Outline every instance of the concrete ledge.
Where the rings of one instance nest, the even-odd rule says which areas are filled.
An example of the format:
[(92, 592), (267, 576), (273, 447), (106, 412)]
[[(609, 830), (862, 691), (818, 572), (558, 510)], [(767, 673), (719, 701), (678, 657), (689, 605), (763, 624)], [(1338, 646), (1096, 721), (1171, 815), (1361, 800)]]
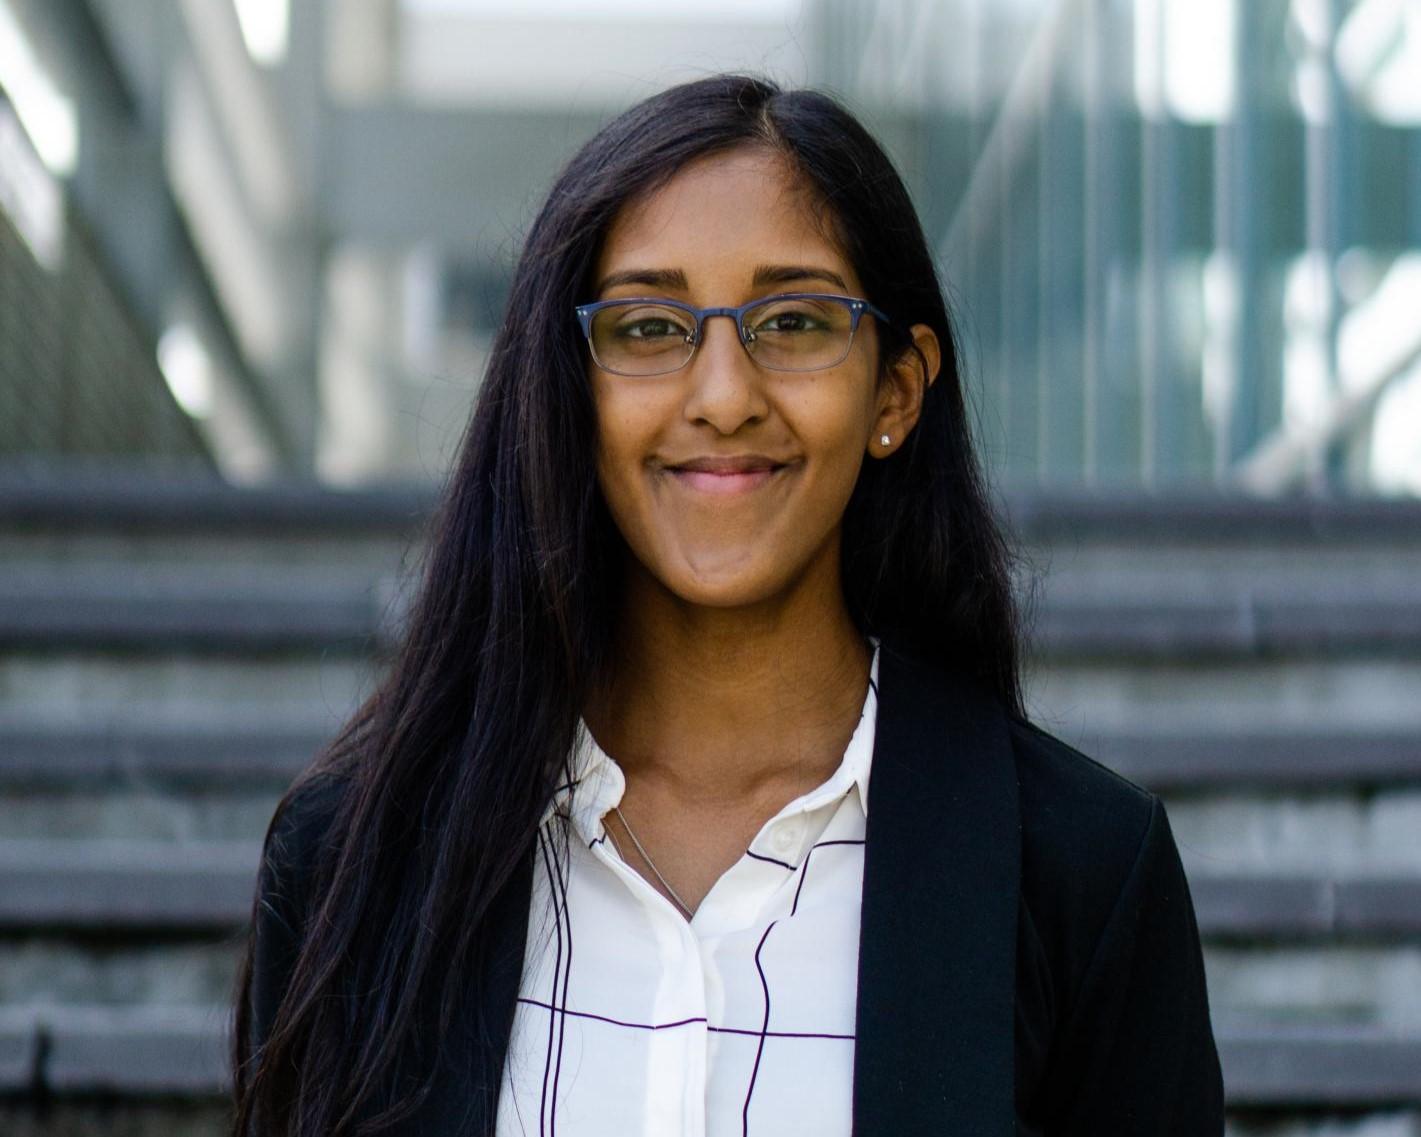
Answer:
[(1373, 785), (1421, 781), (1421, 732), (1399, 728), (1294, 730), (1261, 730), (1242, 727), (1219, 727), (1184, 731), (1094, 730), (1076, 741), (1082, 750), (1126, 776), (1156, 791), (1222, 787), (1286, 788)]
[(1421, 652), (1421, 596), (1368, 597), (1325, 595), (1285, 598), (1226, 597), (1214, 602), (1171, 603), (1111, 602), (1052, 599), (1048, 593), (1030, 630), (1039, 653), (1048, 660), (1060, 658), (1129, 658), (1164, 661), (1335, 653), (1361, 653), (1371, 656)]
[(101, 1093), (132, 1097), (160, 1095), (211, 1096), (228, 1092), (230, 1086), (228, 1049), (230, 1009), (218, 1006), (178, 1007), (46, 1007), (10, 1008), (0, 1013), (0, 1046), (10, 1037), (23, 1052), (23, 1064), (0, 1066), (0, 1091), (16, 1091), (42, 1085), (47, 1092), (63, 1094)]
[(1190, 889), (1202, 937), (1226, 939), (1326, 939), (1356, 937), (1408, 937), (1421, 935), (1421, 877), (1395, 875), (1336, 878), (1298, 875), (1214, 874), (1186, 865)]
[[(182, 528), (239, 530), (249, 528), (336, 532), (403, 531), (422, 522), (437, 504), (440, 487), (433, 483), (405, 482), (346, 489), (288, 479), (256, 486), (235, 486), (215, 477), (157, 471), (151, 463), (66, 460), (65, 464), (8, 462), (0, 465), (0, 525), (108, 529)], [(1040, 490), (1008, 492), (999, 498), (1005, 519), (1027, 541), (1076, 541), (1117, 536), (1144, 543), (1190, 540), (1257, 542), (1265, 538), (1352, 541), (1411, 535), (1421, 543), (1421, 501), (1298, 497), (1269, 500), (1197, 490), (1162, 494)]]
[(16, 928), (153, 929), (231, 928), (249, 919), (260, 855), (260, 842), (214, 842), (192, 843), (127, 840), (10, 840), (0, 841), (0, 927)]
[[(240, 927), (250, 916), (260, 855), (260, 842), (169, 842), (146, 840), (10, 840), (0, 841), (0, 927), (95, 929), (203, 929)], [(1187, 863), (1191, 893), (1202, 935), (1215, 939), (1274, 940), (1421, 937), (1421, 875), (1374, 875), (1334, 878), (1317, 875), (1221, 874)]]
[(66, 1009), (48, 1016), (49, 1051), (43, 1070), (44, 1083), (59, 1092), (182, 1093), (222, 1092), (229, 1084), (227, 1046), (230, 1012), (225, 1008), (204, 1008)]
[[(300, 771), (329, 739), (332, 731), (315, 724), (278, 725), (207, 722), (188, 724), (119, 723), (103, 725), (0, 723), (0, 786), (86, 787), (152, 781), (198, 788), (285, 784)], [(1308, 731), (1202, 727), (1186, 731), (1102, 729), (1067, 739), (1092, 757), (1157, 792), (1239, 787), (1290, 788), (1366, 787), (1397, 783), (1421, 783), (1421, 733), (1399, 728), (1339, 728)]]
[[(39, 1007), (0, 1011), (0, 1045), (12, 1043), (17, 1060), (0, 1068), (0, 1090), (16, 1092), (39, 1084), (60, 1095), (101, 1092), (136, 1098), (164, 1095), (215, 1096), (229, 1092), (228, 1045), (231, 1011), (224, 1007)], [(1229, 1107), (1328, 1106), (1378, 1106), (1421, 1102), (1421, 1037), (1368, 1026), (1215, 1022)]]
[(1216, 1025), (1216, 1036), (1225, 1077), (1226, 1096), (1230, 1106), (1379, 1106), (1397, 1104), (1421, 1104), (1421, 1037), (1396, 1033), (1370, 1026)]
[(188, 725), (112, 725), (108, 726), (0, 724), (0, 786), (87, 787), (157, 782), (194, 788), (232, 788), (251, 785), (284, 785), (306, 766), (333, 733), (317, 725), (281, 725), (206, 723)]
[[(134, 582), (132, 572), (115, 571), (0, 582), (0, 644), (47, 647), (108, 646), (150, 650), (181, 645), (215, 651), (272, 648), (379, 650), (395, 643), (409, 600), (395, 578), (358, 583), (273, 583), (258, 590), (185, 577)], [(1037, 652), (1045, 661), (1114, 658), (1167, 661), (1361, 653), (1370, 657), (1421, 653), (1421, 592), (1414, 595), (1355, 596), (1325, 593), (1274, 598), (1238, 596), (1198, 602), (1112, 602), (1046, 595), (1030, 630)]]
[(97, 530), (290, 533), (300, 536), (408, 531), (421, 526), (436, 504), (436, 487), (422, 483), (388, 484), (358, 489), (333, 488), (310, 481), (281, 481), (257, 487), (235, 486), (216, 477), (164, 474), (149, 463), (67, 462), (59, 469), (11, 464), (0, 466), (0, 525), (17, 528)]
[(133, 589), (117, 577), (107, 582), (87, 581), (77, 586), (26, 587), (0, 583), (0, 645), (42, 646), (48, 648), (109, 646), (145, 650), (180, 647), (222, 651), (278, 649), (374, 651), (391, 641), (398, 614), (378, 586), (268, 589), (260, 592), (215, 588), (191, 581), (160, 588)]
[(0, 1092), (22, 1090), (33, 1085), (37, 1072), (38, 1050), (38, 1033), (33, 1013), (26, 1009), (0, 1007)]
[(1118, 494), (1065, 490), (1048, 490), (1008, 493), (1003, 499), (1005, 516), (1017, 535), (1029, 542), (1073, 543), (1105, 538), (1122, 538), (1141, 545), (1193, 541), (1257, 543), (1266, 540), (1304, 540), (1325, 543), (1411, 538), (1421, 542), (1421, 501), (1377, 498), (1305, 498), (1262, 499), (1192, 489), (1175, 493), (1148, 494), (1135, 491)]

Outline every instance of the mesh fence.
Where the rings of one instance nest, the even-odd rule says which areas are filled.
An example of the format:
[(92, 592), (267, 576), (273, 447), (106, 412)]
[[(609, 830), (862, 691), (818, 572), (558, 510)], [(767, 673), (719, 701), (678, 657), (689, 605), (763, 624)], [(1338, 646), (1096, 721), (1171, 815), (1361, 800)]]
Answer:
[(119, 298), (92, 238), (72, 211), (66, 219), (63, 256), (54, 271), (39, 263), (6, 214), (0, 210), (0, 457), (158, 457), (210, 468), (212, 463), (205, 443), (170, 392), (159, 369), (152, 339)]

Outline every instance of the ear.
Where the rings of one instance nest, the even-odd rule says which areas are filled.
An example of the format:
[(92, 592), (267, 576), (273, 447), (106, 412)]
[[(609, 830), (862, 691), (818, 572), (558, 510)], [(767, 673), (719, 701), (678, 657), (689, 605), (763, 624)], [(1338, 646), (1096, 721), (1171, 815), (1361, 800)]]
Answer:
[(925, 324), (916, 324), (911, 327), (912, 345), (906, 347), (891, 365), (878, 393), (878, 411), (872, 434), (868, 442), (868, 452), (875, 457), (884, 458), (895, 452), (904, 442), (919, 419), (926, 389), (936, 380), (941, 364), (941, 351), (938, 337), (931, 327)]

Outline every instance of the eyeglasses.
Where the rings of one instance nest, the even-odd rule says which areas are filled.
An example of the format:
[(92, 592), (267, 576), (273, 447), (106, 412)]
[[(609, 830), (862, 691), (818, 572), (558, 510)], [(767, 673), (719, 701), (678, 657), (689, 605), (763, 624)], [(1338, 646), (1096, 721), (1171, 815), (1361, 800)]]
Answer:
[(846, 359), (862, 315), (867, 312), (884, 324), (891, 322), (883, 312), (865, 300), (847, 296), (813, 293), (785, 293), (758, 299), (737, 307), (700, 308), (667, 298), (621, 298), (580, 305), (575, 310), (597, 366), (616, 374), (642, 377), (671, 373), (690, 362), (703, 338), (703, 321), (715, 315), (734, 319), (742, 345), (756, 362), (769, 369), (784, 371), (811, 371), (831, 367)]

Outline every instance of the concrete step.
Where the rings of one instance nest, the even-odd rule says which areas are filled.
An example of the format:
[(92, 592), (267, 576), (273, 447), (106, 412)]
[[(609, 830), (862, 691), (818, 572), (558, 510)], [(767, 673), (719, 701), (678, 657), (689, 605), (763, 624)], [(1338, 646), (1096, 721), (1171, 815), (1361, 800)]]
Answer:
[[(101, 645), (154, 650), (175, 646), (239, 652), (273, 646), (362, 650), (389, 646), (397, 639), (416, 580), (391, 574), (367, 576), (342, 567), (301, 566), (255, 571), (167, 565), (135, 567), (86, 564), (41, 569), (10, 566), (0, 582), (0, 647)], [(1116, 588), (1106, 596), (1047, 587), (1032, 621), (1035, 648), (1043, 659), (1228, 660), (1302, 655), (1421, 656), (1421, 587), (1413, 583), (1387, 591), (1334, 582), (1323, 588), (1265, 593), (1215, 591), (1193, 598), (1159, 586), (1135, 596)]]
[[(311, 540), (413, 534), (435, 506), (440, 487), (431, 481), (348, 488), (326, 487), (302, 481), (236, 486), (186, 473), (172, 477), (142, 464), (73, 459), (60, 468), (0, 464), (0, 531), (21, 534), (125, 533), (202, 535), (260, 533), (267, 537), (292, 535)], [(1112, 551), (1108, 563), (1180, 548), (1234, 552), (1272, 547), (1322, 550), (1421, 551), (1421, 504), (1411, 500), (1298, 498), (1270, 500), (1184, 489), (1164, 494), (1037, 489), (1007, 493), (999, 502), (1006, 525), (1030, 547), (1053, 551), (1058, 559), (1091, 548)]]
[(438, 491), (433, 483), (393, 483), (349, 489), (319, 485), (309, 480), (289, 480), (257, 486), (233, 486), (221, 479), (185, 475), (174, 478), (141, 465), (71, 459), (62, 468), (26, 469), (0, 462), (0, 532), (33, 540), (78, 533), (125, 534), (136, 536), (238, 537), (266, 543), (286, 537), (300, 541), (347, 541), (366, 539), (402, 540), (416, 533), (431, 513)]
[(129, 1006), (217, 1005), (229, 998), (246, 932), (244, 924), (219, 930), (205, 930), (161, 937), (120, 932), (97, 938), (58, 930), (0, 934), (0, 1008), (42, 1005)]
[(23, 929), (64, 928), (75, 930), (136, 929), (197, 931), (239, 925), (250, 917), (260, 856), (260, 841), (165, 841), (91, 838), (87, 839), (0, 839), (0, 928)]
[(107, 722), (42, 721), (33, 717), (0, 721), (0, 792), (111, 792), (139, 789), (194, 793), (282, 790), (332, 736), (327, 722), (205, 718), (197, 722), (165, 722), (155, 716), (145, 716)]
[(1298, 1026), (1277, 1023), (1237, 1024), (1222, 1023), (1215, 1029), (1224, 1076), (1227, 1105), (1231, 1107), (1374, 1107), (1401, 1104), (1421, 1104), (1421, 1035), (1365, 1026)]
[[(1421, 1032), (1421, 942), (1289, 942), (1246, 945), (1208, 939), (1203, 948), (1212, 1010), (1223, 1020), (1264, 1020), (1315, 1025), (1362, 1024), (1403, 1032)], [(136, 929), (94, 937), (70, 929), (12, 930), (0, 936), (0, 1007), (43, 1005), (139, 1006), (218, 1003), (229, 997), (246, 925), (154, 937)]]
[(1421, 1032), (1421, 940), (1407, 943), (1381, 942), (1236, 944), (1210, 940), (1203, 947), (1212, 1014), (1220, 1021), (1287, 1021), (1302, 1025), (1359, 1024), (1403, 1032)]
[[(149, 928), (191, 931), (240, 925), (250, 915), (260, 841), (15, 838), (0, 841), (0, 927), (13, 929), (60, 928), (92, 930)], [(1215, 939), (1305, 940), (1421, 936), (1421, 872), (1322, 873), (1225, 871), (1199, 862), (1186, 850), (1185, 861), (1202, 935)]]
[[(111, 722), (0, 718), (0, 788), (154, 785), (199, 789), (207, 786), (285, 785), (330, 736), (321, 722), (204, 719), (199, 722), (164, 722), (152, 714)], [(1155, 791), (1170, 794), (1215, 789), (1259, 790), (1324, 789), (1344, 786), (1370, 790), (1421, 783), (1421, 728), (1321, 725), (1311, 730), (1261, 725), (1230, 727), (1212, 723), (1177, 729), (1148, 727), (1089, 730), (1071, 740), (1087, 754)]]
[(0, 721), (68, 721), (75, 724), (102, 725), (148, 721), (172, 725), (234, 720), (320, 723), (333, 732), (373, 687), (380, 659), (339, 649), (313, 655), (309, 650), (252, 650), (240, 655), (193, 651), (111, 651), (92, 649), (53, 651), (39, 649), (0, 652)]
[[(1417, 787), (1362, 793), (1345, 788), (1291, 792), (1225, 791), (1168, 794), (1165, 798), (1174, 833), (1184, 854), (1207, 873), (1317, 874), (1325, 876), (1421, 872), (1421, 786)], [(265, 762), (226, 783), (201, 769), (202, 780), (171, 779), (130, 771), (111, 779), (54, 780), (15, 785), (0, 780), (0, 839), (218, 841), (254, 839), (262, 834), (289, 778), (259, 776)], [(305, 763), (311, 754), (291, 754), (292, 764)]]
[(68, 791), (0, 792), (0, 844), (7, 840), (101, 840), (199, 842), (247, 841), (264, 833), (282, 792), (280, 787), (234, 790), (209, 787), (197, 790), (136, 786)]
[(149, 651), (176, 648), (238, 653), (286, 647), (313, 652), (334, 650), (356, 653), (379, 649), (394, 640), (404, 600), (392, 578), (355, 576), (348, 571), (320, 566), (256, 572), (147, 566), (139, 569), (87, 565), (65, 567), (40, 573), (9, 568), (0, 580), (0, 647), (110, 647)]
[(1029, 713), (1043, 728), (1088, 750), (1090, 739), (1121, 734), (1176, 734), (1204, 731), (1216, 737), (1226, 732), (1275, 730), (1324, 735), (1341, 731), (1380, 732), (1421, 737), (1421, 659), (1262, 658), (1249, 660), (1164, 662), (1084, 661), (1031, 667), (1026, 677)]
[[(1221, 1019), (1285, 1021), (1316, 1025), (1359, 1023), (1402, 1032), (1421, 1032), (1421, 943), (1277, 943), (1264, 946), (1229, 944), (1210, 940), (1203, 946), (1212, 1007)], [(57, 1005), (131, 1006), (220, 1003), (229, 995), (245, 927), (233, 924), (229, 929), (157, 938), (132, 932), (95, 938), (65, 931), (13, 932), (0, 936), (0, 1006)]]
[(183, 1007), (41, 1007), (0, 1009), (0, 1062), (0, 1091), (40, 1087), (57, 1094), (116, 1094), (138, 1096), (157, 1094), (212, 1095), (226, 1092), (230, 1085), (228, 1068), (229, 1007), (218, 1005)]
[(1131, 600), (1151, 596), (1172, 596), (1193, 601), (1229, 596), (1280, 597), (1299, 594), (1319, 594), (1341, 587), (1363, 596), (1412, 591), (1421, 572), (1421, 524), (1414, 534), (1383, 533), (1372, 539), (1328, 545), (1309, 539), (1203, 542), (1187, 539), (1145, 545), (1125, 539), (1093, 540), (1087, 533), (1073, 543), (1027, 546), (1015, 577), (1024, 586), (1044, 587), (1062, 595), (1108, 599), (1116, 594)]
[(1145, 551), (1178, 547), (1257, 548), (1274, 544), (1326, 548), (1417, 546), (1421, 541), (1421, 501), (1398, 498), (1336, 498), (1302, 497), (1267, 499), (1188, 488), (1159, 493), (1140, 492), (1104, 493), (1086, 490), (1038, 488), (1008, 494), (1000, 501), (1007, 526), (1029, 545), (1042, 548), (1119, 547)]
[(1375, 939), (1421, 938), (1421, 874), (1396, 872), (1326, 876), (1321, 874), (1225, 872), (1204, 869), (1185, 861), (1201, 937), (1222, 941), (1261, 941)]
[[(42, 1085), (61, 1095), (104, 1092), (137, 1096), (156, 1093), (221, 1095), (229, 1090), (226, 1050), (230, 1013), (224, 1005), (162, 1008), (38, 1007), (0, 1011), (0, 1090)], [(1421, 1036), (1365, 1027), (1299, 1027), (1271, 1022), (1222, 1025), (1217, 1033), (1230, 1107), (1323, 1104), (1368, 1106), (1421, 1099)]]
[(1421, 654), (1421, 593), (1413, 591), (1389, 595), (1359, 594), (1334, 588), (1328, 591), (1280, 596), (1217, 595), (1193, 600), (1162, 592), (1134, 597), (1117, 594), (1111, 598), (1071, 595), (1048, 590), (1032, 625), (1035, 649), (1045, 659), (1217, 660), (1324, 655), (1416, 657)]
[[(1032, 667), (1026, 677), (1030, 713), (1044, 728), (1089, 751), (1090, 738), (1122, 734), (1205, 732), (1216, 737), (1231, 731), (1285, 730), (1299, 734), (1385, 731), (1398, 738), (1411, 731), (1421, 738), (1421, 662), (1421, 658), (1259, 659), (1226, 662), (1060, 661)], [(259, 721), (268, 714), (324, 721), (346, 714), (389, 657), (332, 647), (314, 653), (304, 648), (250, 647), (239, 653), (191, 649), (105, 649), (83, 646), (53, 650), (34, 646), (0, 651), (0, 723), (36, 719), (84, 724), (141, 717), (154, 721), (199, 722), (210, 716), (241, 717), (260, 707)]]
[(277, 529), (255, 524), (241, 528), (196, 529), (176, 527), (149, 531), (144, 529), (39, 527), (17, 530), (0, 523), (0, 562), (20, 573), (33, 574), (73, 567), (96, 567), (120, 572), (146, 569), (201, 570), (212, 572), (342, 571), (371, 580), (386, 574), (399, 575), (418, 571), (421, 548), (412, 533), (348, 533), (337, 531)]
[(1192, 857), (1204, 872), (1294, 872), (1344, 875), (1356, 873), (1421, 872), (1421, 784), (1417, 785), (1362, 793), (1312, 790), (1298, 791), (1221, 791), (1170, 795), (1166, 799), (1172, 829), (1185, 856)]
[(1222, 724), (1216, 722), (1172, 729), (1156, 725), (1091, 729), (1074, 740), (1087, 754), (1160, 793), (1198, 789), (1289, 789), (1346, 785), (1371, 788), (1421, 783), (1421, 727), (1321, 724), (1305, 728), (1276, 723)]

